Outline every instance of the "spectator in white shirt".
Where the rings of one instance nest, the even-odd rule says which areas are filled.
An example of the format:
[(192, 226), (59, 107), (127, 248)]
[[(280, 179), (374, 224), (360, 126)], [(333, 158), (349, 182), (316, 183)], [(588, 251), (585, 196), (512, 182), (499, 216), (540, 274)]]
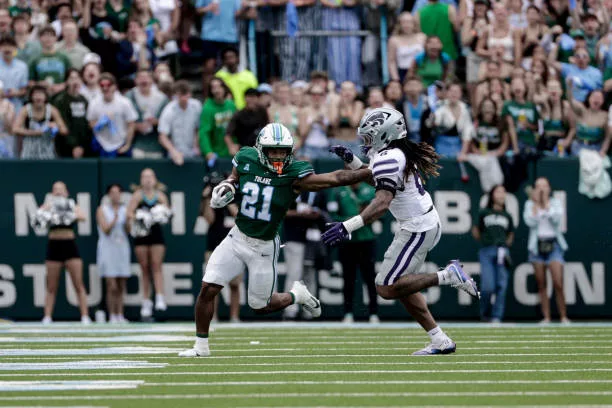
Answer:
[(136, 87), (127, 92), (125, 96), (131, 101), (138, 114), (134, 144), (133, 145), (133, 158), (159, 158), (163, 157), (163, 150), (159, 144), (158, 139), (157, 127), (160, 116), (163, 109), (168, 102), (166, 95), (153, 85), (153, 77), (151, 72), (146, 70), (140, 70), (136, 75), (135, 81)]
[(103, 73), (100, 77), (99, 83), (103, 96), (94, 100), (88, 105), (87, 119), (94, 133), (92, 144), (92, 149), (102, 157), (130, 156), (132, 142), (134, 137), (135, 123), (138, 117), (137, 113), (129, 100), (117, 92), (116, 78), (111, 74)]
[(185, 80), (180, 80), (175, 83), (174, 89), (175, 99), (166, 106), (162, 112), (158, 125), (159, 139), (160, 144), (167, 150), (170, 157), (176, 165), (181, 166), (184, 162), (185, 157), (193, 157), (199, 155), (198, 136), (199, 121), (202, 108), (201, 103), (197, 100), (192, 98), (191, 90), (189, 85)]

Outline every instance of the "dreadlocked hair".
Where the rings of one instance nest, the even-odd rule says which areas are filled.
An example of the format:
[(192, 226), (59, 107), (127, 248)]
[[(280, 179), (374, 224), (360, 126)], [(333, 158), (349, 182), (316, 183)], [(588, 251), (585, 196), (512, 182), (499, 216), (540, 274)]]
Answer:
[(404, 176), (406, 180), (415, 171), (419, 173), (424, 182), (430, 177), (435, 177), (439, 176), (438, 170), (442, 167), (437, 163), (440, 157), (435, 151), (433, 147), (429, 144), (424, 142), (416, 143), (411, 141), (406, 138), (402, 138), (389, 143), (389, 148), (398, 148), (404, 153), (406, 160), (406, 165), (404, 169)]

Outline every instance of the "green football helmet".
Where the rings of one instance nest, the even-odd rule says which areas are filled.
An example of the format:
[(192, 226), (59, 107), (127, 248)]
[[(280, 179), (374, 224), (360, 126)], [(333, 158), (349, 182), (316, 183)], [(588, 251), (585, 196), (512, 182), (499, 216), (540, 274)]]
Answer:
[[(278, 123), (272, 123), (267, 125), (259, 132), (255, 146), (258, 152), (260, 162), (271, 170), (281, 175), (283, 171), (292, 161), (293, 157), (294, 141), (290, 131), (284, 126)], [(287, 154), (283, 160), (278, 160), (269, 157), (269, 149), (287, 149)]]

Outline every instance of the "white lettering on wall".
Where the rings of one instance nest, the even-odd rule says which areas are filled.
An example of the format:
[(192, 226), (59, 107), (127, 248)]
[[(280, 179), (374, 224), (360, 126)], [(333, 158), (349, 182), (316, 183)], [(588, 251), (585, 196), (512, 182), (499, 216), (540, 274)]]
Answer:
[(0, 267), (0, 307), (10, 307), (16, 304), (16, 288), (13, 282), (15, 278), (14, 270), (8, 265), (2, 264)]
[(441, 221), (443, 233), (452, 234), (463, 234), (470, 231), (472, 224), (470, 212), (471, 202), (469, 195), (462, 191), (436, 191), (434, 195), (435, 199), (435, 205), (439, 213)]

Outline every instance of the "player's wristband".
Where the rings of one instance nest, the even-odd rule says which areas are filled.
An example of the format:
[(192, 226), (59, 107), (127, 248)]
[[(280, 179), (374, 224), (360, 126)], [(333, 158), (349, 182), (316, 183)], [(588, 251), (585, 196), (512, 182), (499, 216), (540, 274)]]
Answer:
[(343, 222), (343, 224), (349, 234), (356, 230), (362, 228), (365, 224), (363, 219), (361, 215), (357, 215)]
[(360, 159), (360, 158), (355, 155), (353, 155), (353, 159), (350, 163), (346, 163), (348, 168), (352, 170), (356, 170), (361, 168), (363, 166), (363, 162)]

